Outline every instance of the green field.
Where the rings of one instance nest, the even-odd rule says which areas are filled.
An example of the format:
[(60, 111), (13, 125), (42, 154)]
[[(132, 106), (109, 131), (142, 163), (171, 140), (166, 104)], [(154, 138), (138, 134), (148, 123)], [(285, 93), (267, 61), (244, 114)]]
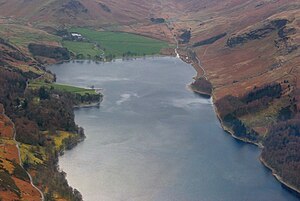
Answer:
[(83, 95), (88, 94), (92, 95), (96, 95), (98, 93), (93, 89), (88, 89), (77, 87), (61, 84), (54, 83), (36, 82), (33, 82), (29, 83), (29, 88), (33, 89), (37, 89), (41, 87), (51, 88), (62, 91), (78, 94)]
[(88, 40), (92, 43), (98, 44), (102, 50), (104, 50), (106, 56), (109, 55), (117, 57), (130, 56), (156, 55), (160, 53), (161, 49), (169, 47), (167, 42), (162, 41), (142, 36), (134, 34), (121, 32), (102, 32), (84, 28), (73, 28), (68, 31), (73, 32), (77, 32), (81, 34)]
[(65, 47), (71, 52), (77, 56), (77, 58), (95, 58), (95, 57), (103, 54), (104, 53), (103, 50), (99, 49), (95, 44), (86, 42), (67, 41), (63, 41), (62, 43), (64, 47)]
[(46, 33), (47, 32), (20, 25), (6, 24), (0, 24), (0, 35), (8, 40), (13, 44), (25, 51), (28, 51), (27, 47), (29, 43), (42, 43), (49, 45), (59, 45), (60, 43), (76, 56), (79, 59), (91, 59), (104, 58), (107, 60), (124, 57), (139, 57), (147, 55), (157, 55), (160, 53), (161, 49), (170, 47), (167, 42), (129, 33), (120, 32), (98, 31), (85, 28), (71, 28), (68, 32), (77, 32), (82, 34), (87, 39), (84, 41), (72, 41), (62, 40), (61, 37)]

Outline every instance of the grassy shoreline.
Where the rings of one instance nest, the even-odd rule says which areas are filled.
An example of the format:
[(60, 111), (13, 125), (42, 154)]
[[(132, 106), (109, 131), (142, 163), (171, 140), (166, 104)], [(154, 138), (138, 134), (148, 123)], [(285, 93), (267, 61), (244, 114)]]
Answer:
[(51, 89), (54, 89), (67, 92), (73, 93), (81, 95), (88, 94), (93, 95), (100, 94), (95, 90), (97, 89), (93, 89), (80, 87), (64, 84), (54, 82), (52, 83), (48, 83), (41, 81), (35, 81), (33, 82), (29, 82), (29, 86), (28, 84), (29, 89), (37, 89), (43, 87)]

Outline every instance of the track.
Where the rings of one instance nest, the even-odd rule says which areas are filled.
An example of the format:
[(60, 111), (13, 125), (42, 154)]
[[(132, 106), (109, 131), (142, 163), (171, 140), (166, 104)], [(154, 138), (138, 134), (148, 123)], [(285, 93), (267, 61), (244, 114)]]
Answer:
[[(180, 56), (178, 52), (179, 46), (179, 42), (172, 30), (170, 26), (175, 21), (177, 20), (175, 19), (173, 19), (168, 22), (166, 22), (166, 25), (170, 31), (171, 32), (176, 44), (175, 53), (177, 58), (180, 58)], [(196, 65), (202, 70), (203, 74), (200, 76), (198, 77), (203, 77), (207, 80), (208, 80), (207, 78), (207, 74), (205, 70), (201, 64), (201, 62), (197, 55), (195, 53), (195, 58), (197, 62)], [(193, 52), (194, 52), (189, 46), (188, 49), (192, 51)]]

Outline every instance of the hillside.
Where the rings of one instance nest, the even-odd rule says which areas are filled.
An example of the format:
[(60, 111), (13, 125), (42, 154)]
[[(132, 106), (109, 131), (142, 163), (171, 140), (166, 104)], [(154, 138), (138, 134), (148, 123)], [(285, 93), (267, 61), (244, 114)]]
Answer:
[[(196, 27), (193, 20), (185, 27), (192, 29), (192, 36), (188, 44), (200, 59), (207, 78), (212, 83), (214, 100), (219, 117), (223, 124), (224, 128), (236, 137), (243, 140), (259, 144), (264, 147), (261, 160), (270, 167), (280, 180), (299, 192), (300, 165), (299, 160), (300, 155), (299, 136), (295, 133), (299, 133), (299, 71), (300, 53), (299, 46), (300, 42), (299, 27), (300, 18), (299, 13), (299, 3), (282, 1), (267, 1), (258, 3), (254, 1), (245, 1), (244, 5), (238, 4), (234, 6), (227, 4), (229, 9), (223, 9), (215, 13), (208, 10), (204, 19), (205, 8), (201, 14), (192, 13), (187, 17), (202, 19)], [(217, 9), (227, 5), (216, 5), (210, 9)], [(181, 29), (183, 24), (179, 23)]]
[[(34, 79), (44, 74), (42, 64), (55, 62), (67, 59), (60, 57), (65, 50), (64, 45), (76, 52), (77, 45), (70, 42), (64, 42), (61, 37), (57, 35), (57, 31), (73, 28), (73, 30), (114, 31), (138, 34), (165, 41), (174, 46), (178, 40), (180, 57), (194, 66), (197, 72), (192, 88), (199, 93), (211, 93), (215, 104), (217, 113), (224, 128), (234, 136), (242, 140), (260, 145), (262, 149), (261, 160), (276, 174), (277, 178), (296, 191), (300, 192), (300, 121), (299, 117), (300, 95), (299, 67), (300, 59), (300, 2), (295, 0), (226, 0), (222, 1), (216, 0), (149, 0), (46, 0), (0, 0), (0, 63), (1, 69), (17, 72), (25, 79)], [(60, 56), (35, 55), (28, 48), (29, 43), (45, 45), (51, 53), (54, 48), (59, 48)], [(160, 52), (166, 54), (174, 54), (173, 49), (166, 47)], [(86, 48), (95, 47), (92, 42), (85, 45)], [(98, 46), (93, 52), (87, 54), (99, 54)], [(48, 72), (46, 77), (50, 80), (55, 79)]]
[(111, 1), (89, 0), (40, 0), (26, 1), (14, 0), (10, 1), (2, 0), (0, 2), (1, 6), (0, 11), (3, 16), (15, 19), (22, 19), (22, 21), (30, 23), (34, 25), (36, 24), (46, 26), (58, 25), (59, 26), (66, 24), (67, 25), (77, 25), (81, 24), (93, 26), (106, 25), (110, 26), (114, 25), (123, 24), (137, 23), (143, 20), (148, 10), (147, 9), (152, 6), (152, 1), (144, 1), (141, 5), (139, 1), (134, 2), (126, 1), (121, 2), (116, 0)]
[[(292, 133), (299, 133), (299, 83), (298, 79), (299, 75), (298, 67), (300, 60), (300, 53), (299, 46), (300, 42), (299, 27), (300, 18), (299, 14), (300, 4), (296, 1), (184, 1), (175, 1), (174, 10), (168, 8), (168, 3), (159, 1), (162, 15), (154, 15), (165, 17), (166, 23), (160, 26), (167, 26), (181, 44), (179, 50), (184, 60), (192, 63), (198, 72), (197, 78), (203, 79), (203, 74), (212, 85), (212, 94), (219, 117), (225, 129), (236, 137), (245, 141), (257, 143), (264, 147), (261, 160), (272, 169), (277, 178), (299, 192), (300, 171), (299, 160), (300, 155), (299, 136)], [(209, 86), (206, 82), (196, 80), (193, 87), (197, 92), (202, 91), (206, 94)], [(276, 93), (276, 86), (280, 89)], [(144, 29), (145, 23), (140, 30)], [(185, 60), (187, 55), (189, 59)]]

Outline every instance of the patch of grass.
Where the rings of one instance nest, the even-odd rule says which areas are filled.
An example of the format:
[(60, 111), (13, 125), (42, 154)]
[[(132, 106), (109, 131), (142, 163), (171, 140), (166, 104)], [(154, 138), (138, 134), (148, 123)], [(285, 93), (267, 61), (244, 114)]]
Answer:
[(160, 53), (161, 49), (169, 47), (167, 42), (162, 41), (142, 36), (134, 34), (121, 32), (111, 32), (103, 31), (105, 32), (97, 31), (85, 28), (73, 28), (69, 30), (72, 32), (77, 32), (83, 35), (87, 39), (91, 42), (98, 44), (105, 52), (105, 56), (110, 54), (117, 57), (121, 57), (125, 55), (137, 56), (150, 55), (155, 55)]
[(38, 33), (26, 33), (26, 32), (22, 35), (18, 35), (12, 38), (10, 41), (14, 44), (18, 46), (27, 46), (28, 44), (33, 42), (40, 43), (41, 41), (45, 41), (52, 42), (57, 40), (58, 42), (58, 39), (52, 35), (45, 35)]
[(88, 94), (93, 95), (97, 95), (96, 91), (93, 89), (88, 89), (72, 86), (62, 84), (52, 83), (47, 83), (38, 81), (36, 82), (30, 82), (29, 84), (29, 88), (33, 89), (37, 89), (42, 87), (51, 88), (62, 91), (76, 94), (83, 95)]
[(258, 112), (253, 113), (240, 117), (240, 118), (244, 124), (245, 123), (248, 127), (266, 127), (269, 125), (271, 125), (277, 122), (278, 114), (280, 110), (281, 109), (289, 104), (289, 100), (288, 97), (284, 97), (280, 99), (275, 99), (269, 106), (269, 107), (263, 110), (261, 110)]
[(86, 59), (91, 58), (95, 58), (95, 57), (103, 54), (104, 53), (103, 50), (99, 49), (95, 44), (87, 42), (68, 41), (63, 41), (62, 43), (64, 47), (65, 47), (71, 52), (79, 58), (84, 58)]

